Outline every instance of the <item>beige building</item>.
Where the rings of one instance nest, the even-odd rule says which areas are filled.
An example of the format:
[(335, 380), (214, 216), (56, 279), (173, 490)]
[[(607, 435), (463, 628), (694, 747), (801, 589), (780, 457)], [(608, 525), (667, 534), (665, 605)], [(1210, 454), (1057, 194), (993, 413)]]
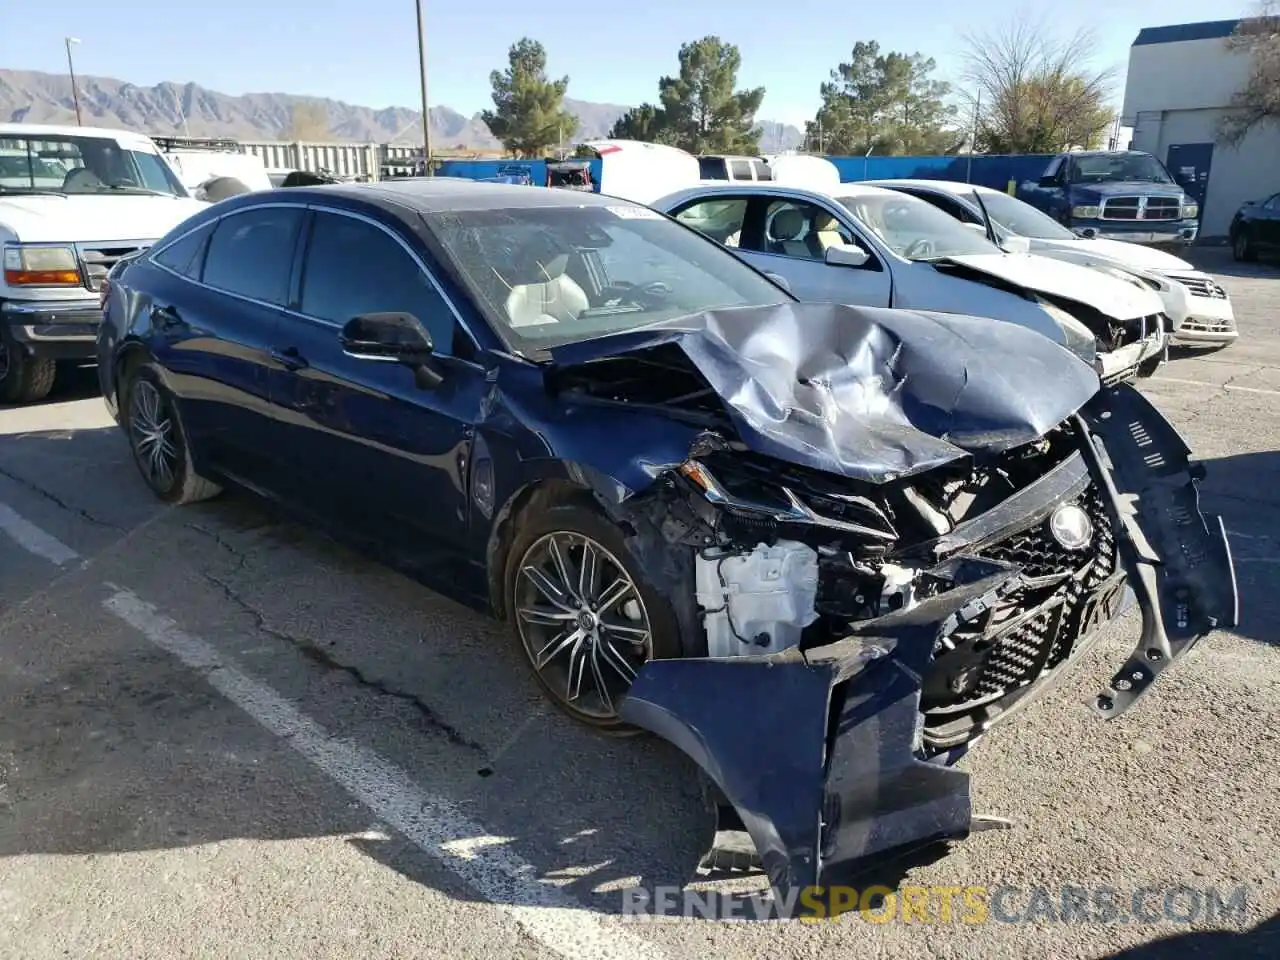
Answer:
[(1216, 142), (1218, 127), (1233, 96), (1246, 82), (1250, 65), (1248, 57), (1230, 51), (1225, 44), (1240, 21), (1228, 20), (1143, 28), (1131, 46), (1121, 123), (1133, 128), (1131, 148), (1153, 154), (1165, 163), (1172, 175), (1201, 202), (1201, 237), (1224, 237), (1236, 209), (1246, 200), (1260, 199), (1280, 190), (1280, 124), (1254, 130), (1238, 148)]

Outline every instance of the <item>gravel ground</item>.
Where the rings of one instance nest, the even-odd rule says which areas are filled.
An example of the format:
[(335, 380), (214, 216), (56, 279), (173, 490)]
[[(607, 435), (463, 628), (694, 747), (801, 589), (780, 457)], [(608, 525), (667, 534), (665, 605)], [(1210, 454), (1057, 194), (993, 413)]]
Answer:
[[(971, 912), (878, 923), (856, 914), (817, 923), (737, 923), (694, 917), (628, 923), (621, 889), (687, 884), (711, 830), (692, 765), (659, 741), (603, 741), (546, 709), (507, 635), (493, 624), (236, 493), (194, 508), (161, 509), (147, 496), (87, 374), (70, 380), (50, 402), (0, 413), (0, 558), (0, 957), (351, 957), (793, 958), (826, 956), (1049, 957), (1280, 956), (1280, 839), (1275, 825), (1280, 685), (1280, 268), (1232, 265), (1221, 250), (1199, 255), (1231, 292), (1243, 336), (1224, 351), (1183, 350), (1145, 387), (1206, 462), (1205, 507), (1224, 516), (1236, 556), (1244, 616), (1238, 630), (1216, 634), (1162, 679), (1141, 706), (1113, 724), (1094, 721), (1085, 704), (1134, 642), (1136, 619), (1121, 619), (1062, 687), (992, 734), (968, 761), (980, 811), (1013, 819), (1014, 829), (977, 835), (893, 878), (912, 887), (1007, 887), (985, 923)], [(1062, 887), (1112, 890), (1119, 910), (1111, 922), (1062, 918)], [(760, 890), (758, 878), (696, 883), (692, 889), (732, 895)], [(1243, 910), (1211, 913), (1208, 890), (1227, 896), (1244, 888)]]

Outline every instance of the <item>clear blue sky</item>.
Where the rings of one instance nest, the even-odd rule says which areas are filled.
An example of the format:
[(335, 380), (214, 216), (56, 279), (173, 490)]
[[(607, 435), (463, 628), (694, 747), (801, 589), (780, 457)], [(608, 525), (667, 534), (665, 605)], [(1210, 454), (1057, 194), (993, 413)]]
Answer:
[[(1080, 4), (1051, 0), (974, 0), (970, 2), (865, 3), (840, 0), (647, 0), (622, 4), (570, 2), (469, 3), (426, 0), (430, 101), (469, 114), (489, 105), (488, 74), (504, 65), (507, 47), (524, 34), (544, 43), (552, 74), (570, 76), (570, 97), (630, 105), (655, 96), (657, 77), (674, 71), (679, 44), (712, 33), (738, 45), (744, 58), (740, 84), (768, 88), (760, 118), (799, 123), (811, 117), (818, 103), (817, 87), (857, 40), (878, 40), (882, 48), (924, 53), (938, 60), (940, 80), (954, 78), (964, 31), (996, 28), (1020, 11), (1053, 11), (1055, 30), (1068, 34), (1092, 21), (1098, 28), (1097, 64), (1126, 68), (1128, 47), (1141, 27), (1236, 17), (1254, 9), (1252, 0), (1088, 0)], [(326, 96), (369, 107), (418, 105), (414, 0), (274, 0), (216, 0), (207, 4), (185, 4), (171, 0), (65, 0), (36, 7), (0, 0), (11, 12), (0, 17), (0, 67), (61, 72), (66, 68), (63, 36), (78, 36), (83, 43), (74, 49), (77, 71), (149, 85), (162, 81), (193, 81), (222, 93), (281, 92)], [(36, 15), (14, 15), (19, 6)]]

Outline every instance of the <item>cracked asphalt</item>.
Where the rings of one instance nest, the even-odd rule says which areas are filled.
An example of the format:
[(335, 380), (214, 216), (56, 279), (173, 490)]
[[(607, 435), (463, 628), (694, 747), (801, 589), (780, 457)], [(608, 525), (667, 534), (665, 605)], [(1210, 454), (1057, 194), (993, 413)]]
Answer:
[(1142, 890), (1158, 915), (1166, 888), (1247, 892), (1243, 911), (1218, 918), (1176, 909), (1190, 923), (1139, 914), (1114, 922), (1063, 922), (1041, 911), (1021, 922), (877, 922), (855, 915), (813, 924), (724, 922), (695, 917), (639, 922), (623, 919), (624, 888), (686, 885), (732, 897), (762, 889), (758, 877), (705, 878), (694, 871), (714, 828), (693, 765), (660, 741), (603, 739), (573, 726), (544, 703), (505, 630), (239, 493), (189, 508), (162, 508), (149, 497), (85, 370), (44, 404), (0, 411), (0, 957), (223, 957), (798, 958), (825, 956), (1051, 957), (1278, 956), (1280, 738), (1280, 266), (1239, 267), (1212, 249), (1199, 255), (1231, 292), (1243, 336), (1221, 352), (1183, 350), (1145, 386), (1209, 467), (1203, 500), (1230, 528), (1244, 610), (1239, 629), (1214, 635), (1166, 676), (1132, 713), (1110, 724), (1095, 720), (1086, 706), (1137, 637), (1132, 615), (1112, 627), (1068, 681), (988, 739), (967, 761), (979, 811), (1012, 819), (1013, 829), (979, 834), (890, 878), (905, 885), (1011, 886), (1006, 919), (1027, 904), (1034, 888), (1111, 887), (1125, 905)]

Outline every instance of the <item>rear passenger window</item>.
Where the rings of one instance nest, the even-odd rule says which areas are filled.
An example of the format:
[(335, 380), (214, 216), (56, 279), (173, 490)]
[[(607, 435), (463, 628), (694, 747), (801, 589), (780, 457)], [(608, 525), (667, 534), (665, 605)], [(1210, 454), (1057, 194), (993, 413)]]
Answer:
[(219, 222), (209, 242), (202, 279), (208, 286), (264, 302), (284, 306), (288, 300), (288, 290), (296, 238), (303, 213), (302, 208), (280, 207), (252, 208), (229, 215)]
[(753, 178), (750, 162), (743, 160), (732, 160), (730, 163), (730, 169), (731, 179), (736, 180), (742, 180), (751, 181)]
[(163, 248), (153, 256), (154, 262), (181, 275), (198, 280), (203, 259), (203, 253), (207, 242), (214, 229), (214, 224), (206, 224)]
[(763, 161), (752, 161), (752, 166), (755, 173), (755, 179), (758, 181), (771, 181), (774, 179), (772, 173), (771, 168), (767, 162)]
[(673, 217), (678, 221), (729, 247), (739, 247), (749, 201), (745, 198), (725, 198), (717, 196), (705, 200), (695, 201), (679, 210)]
[(980, 223), (979, 219), (961, 204), (952, 198), (929, 192), (903, 191), (927, 202), (950, 216), (962, 222), (975, 223)]
[(430, 333), (436, 349), (443, 353), (456, 352), (454, 314), (417, 261), (385, 231), (360, 219), (317, 211), (314, 219), (304, 267), (300, 312), (341, 326), (358, 315), (379, 312), (404, 312), (414, 315)]
[(698, 157), (699, 167), (699, 178), (705, 180), (728, 180), (727, 164), (723, 158), (715, 157)]

